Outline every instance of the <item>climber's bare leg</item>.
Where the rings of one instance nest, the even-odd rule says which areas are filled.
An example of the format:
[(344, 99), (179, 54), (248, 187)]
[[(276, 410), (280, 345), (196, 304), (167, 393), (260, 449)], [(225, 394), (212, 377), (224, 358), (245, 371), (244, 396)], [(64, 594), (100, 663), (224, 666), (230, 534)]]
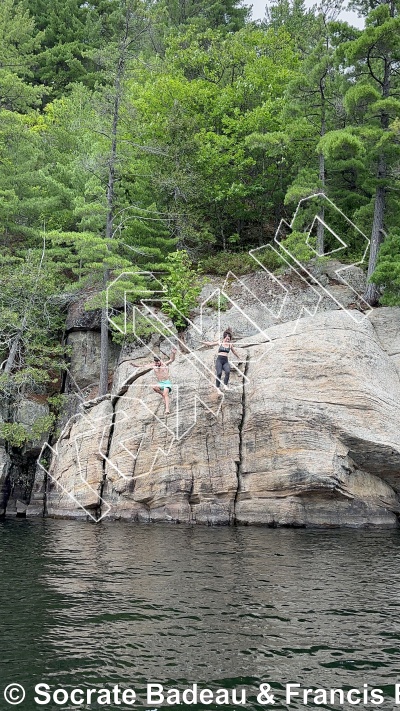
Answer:
[(152, 385), (153, 391), (160, 395), (161, 395), (164, 401), (165, 409), (165, 413), (166, 415), (170, 414), (169, 403), (169, 388), (165, 388), (161, 389), (161, 387), (157, 385)]
[(165, 413), (166, 415), (170, 414), (169, 401), (169, 388), (165, 387), (163, 392), (162, 395), (164, 400), (165, 406)]

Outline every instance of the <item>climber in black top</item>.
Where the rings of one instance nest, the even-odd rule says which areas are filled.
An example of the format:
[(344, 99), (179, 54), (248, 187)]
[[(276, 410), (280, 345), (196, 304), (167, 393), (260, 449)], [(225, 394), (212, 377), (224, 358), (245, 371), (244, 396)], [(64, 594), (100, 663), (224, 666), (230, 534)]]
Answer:
[(230, 364), (228, 358), (230, 351), (237, 357), (239, 357), (231, 344), (232, 336), (232, 332), (229, 328), (224, 331), (222, 341), (209, 342), (201, 341), (204, 345), (212, 346), (219, 345), (216, 363), (216, 386), (218, 390), (218, 394), (222, 396), (221, 387), (221, 381), (222, 371), (224, 371), (224, 390), (229, 390), (228, 386), (230, 374)]

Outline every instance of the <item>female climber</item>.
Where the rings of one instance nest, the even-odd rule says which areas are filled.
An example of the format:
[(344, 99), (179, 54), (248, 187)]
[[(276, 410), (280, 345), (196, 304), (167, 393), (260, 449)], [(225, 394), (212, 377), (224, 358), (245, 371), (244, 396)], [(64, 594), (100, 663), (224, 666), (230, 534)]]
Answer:
[(230, 351), (238, 358), (240, 357), (236, 352), (231, 342), (232, 340), (232, 330), (229, 328), (224, 331), (222, 341), (207, 342), (201, 341), (204, 345), (212, 346), (219, 345), (216, 363), (216, 386), (218, 390), (218, 394), (222, 396), (221, 387), (221, 381), (222, 371), (224, 371), (224, 384), (223, 386), (226, 391), (230, 388), (228, 386), (230, 374), (230, 365), (228, 357)]

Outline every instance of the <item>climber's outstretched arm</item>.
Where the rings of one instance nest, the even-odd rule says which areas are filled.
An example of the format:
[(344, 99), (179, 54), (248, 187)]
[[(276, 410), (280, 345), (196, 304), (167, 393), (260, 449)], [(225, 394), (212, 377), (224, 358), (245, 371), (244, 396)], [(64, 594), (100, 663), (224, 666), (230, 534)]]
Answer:
[(219, 345), (220, 342), (218, 341), (208, 342), (210, 341), (200, 341), (200, 343), (208, 346), (212, 346)]
[(231, 346), (231, 350), (234, 355), (238, 358), (240, 357), (238, 353), (237, 353), (232, 345)]
[(154, 362), (151, 363), (137, 364), (132, 361), (129, 362), (136, 368), (138, 368), (140, 369), (152, 367), (154, 366)]
[(172, 349), (170, 358), (169, 360), (165, 362), (166, 367), (167, 366), (173, 362), (174, 362), (177, 350), (176, 347)]
[[(145, 368), (154, 367), (154, 361), (149, 363), (146, 363), (138, 365), (132, 361), (130, 361), (133, 366), (139, 368)], [(174, 361), (175, 359), (176, 354), (177, 350), (175, 347), (171, 352), (171, 356), (169, 360), (165, 362), (162, 361), (164, 365), (168, 365)]]

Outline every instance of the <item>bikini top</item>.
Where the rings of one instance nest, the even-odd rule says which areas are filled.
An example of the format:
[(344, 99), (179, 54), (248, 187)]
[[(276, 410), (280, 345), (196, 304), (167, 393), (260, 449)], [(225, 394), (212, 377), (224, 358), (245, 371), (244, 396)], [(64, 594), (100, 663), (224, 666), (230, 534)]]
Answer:
[(225, 353), (229, 354), (230, 350), (230, 347), (224, 347), (222, 344), (219, 346), (218, 353)]

